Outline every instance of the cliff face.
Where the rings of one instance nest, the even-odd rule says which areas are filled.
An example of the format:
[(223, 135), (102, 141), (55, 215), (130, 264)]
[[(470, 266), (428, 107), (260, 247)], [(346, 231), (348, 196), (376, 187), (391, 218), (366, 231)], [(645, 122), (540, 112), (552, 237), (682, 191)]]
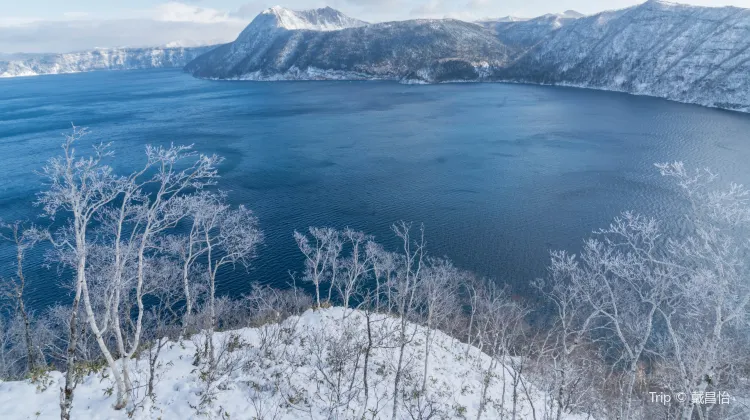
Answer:
[(411, 83), (434, 83), (454, 81), (504, 81), (562, 85), (618, 91), (716, 107), (750, 112), (750, 9), (693, 7), (653, 0), (638, 6), (585, 17), (572, 11), (526, 20), (508, 18), (471, 23), (454, 20), (417, 20), (371, 24), (347, 16), (331, 8), (297, 11), (276, 7), (263, 11), (242, 32), (234, 42), (216, 47), (115, 49), (7, 58), (0, 60), (0, 77), (105, 70), (181, 67), (198, 77), (218, 79), (267, 80), (342, 80), (387, 79)]
[[(274, 7), (262, 13), (244, 30), (234, 42), (218, 48), (198, 58), (187, 65), (186, 70), (199, 77), (226, 79), (273, 80), (286, 79), (361, 79), (376, 78), (397, 79), (419, 72), (432, 74), (445, 60), (461, 63), (468, 68), (483, 68), (499, 66), (507, 63), (507, 52), (503, 44), (487, 30), (475, 24), (454, 20), (422, 20), (369, 24), (346, 17), (336, 11), (335, 18), (324, 19), (319, 16), (324, 12), (331, 14), (330, 9), (302, 12), (295, 12)], [(471, 71), (461, 77), (478, 78), (481, 72)], [(314, 26), (306, 22), (326, 22)], [(331, 26), (330, 21), (342, 23)]]
[(505, 81), (563, 85), (619, 91), (742, 111), (750, 111), (750, 9), (693, 7), (653, 0), (638, 6), (586, 17), (572, 12), (519, 21), (510, 19), (469, 23), (453, 20), (423, 20), (370, 24), (349, 18), (331, 9), (295, 12), (280, 8), (269, 9), (257, 17), (236, 40), (198, 57), (186, 66), (187, 71), (198, 77), (248, 80), (391, 79), (411, 83), (430, 83), (450, 81)]
[(541, 42), (553, 32), (571, 23), (577, 19), (584, 16), (574, 11), (568, 11), (562, 14), (547, 14), (533, 19), (521, 20), (515, 20), (507, 18), (495, 20), (487, 20), (475, 22), (494, 33), (500, 41), (509, 46), (512, 46), (515, 54), (520, 55)]
[(205, 47), (180, 48), (134, 48), (100, 49), (89, 51), (60, 54), (33, 54), (10, 57), (4, 61), (0, 61), (0, 77), (10, 77), (95, 71), (102, 70), (118, 70), (141, 69), (168, 67), (182, 67), (198, 56), (214, 48), (214, 45)]
[(750, 9), (693, 7), (657, 1), (651, 1), (635, 7), (578, 19), (552, 32), (534, 47), (497, 75), (501, 78), (514, 81), (567, 85), (621, 91), (635, 94), (655, 96), (678, 101), (750, 112)]

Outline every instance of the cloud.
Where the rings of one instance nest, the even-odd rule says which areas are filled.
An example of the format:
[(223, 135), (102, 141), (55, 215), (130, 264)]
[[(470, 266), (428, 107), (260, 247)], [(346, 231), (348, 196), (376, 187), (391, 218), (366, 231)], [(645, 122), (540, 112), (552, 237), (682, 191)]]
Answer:
[(26, 25), (35, 22), (39, 21), (39, 19), (31, 18), (9, 17), (0, 17), (0, 27), (9, 27)]
[(441, 0), (428, 0), (430, 1), (421, 4), (411, 9), (412, 10), (408, 13), (412, 16), (419, 17), (436, 17), (445, 13), (447, 6), (445, 2)]
[(81, 51), (96, 48), (135, 47), (171, 45), (192, 46), (225, 43), (234, 40), (247, 24), (249, 20), (228, 12), (186, 3), (171, 1), (149, 9), (127, 10), (117, 14), (128, 18), (116, 19), (101, 19), (84, 12), (69, 12), (54, 20), (16, 19), (0, 19), (0, 52), (11, 53), (37, 53)]
[(136, 47), (172, 45), (191, 46), (225, 43), (234, 40), (246, 25), (243, 21), (210, 22), (206, 23), (183, 21), (162, 21), (146, 19), (124, 19), (118, 20), (37, 21), (21, 25), (0, 27), (0, 52), (13, 53), (20, 52), (31, 53), (65, 52), (86, 50), (95, 48)]
[(260, 0), (244, 3), (239, 8), (232, 12), (230, 12), (230, 16), (241, 19), (250, 20), (257, 16), (260, 12), (268, 7), (268, 2)]
[(486, 16), (487, 12), (493, 8), (493, 2), (489, 0), (470, 0), (466, 3), (443, 0), (426, 0), (410, 10), (409, 14), (411, 17), (426, 18), (450, 18), (467, 20), (471, 21), (476, 19), (480, 16)]
[[(118, 16), (114, 20), (78, 11), (69, 11), (52, 20), (0, 16), (0, 52), (63, 52), (84, 50), (97, 47), (177, 45), (205, 45), (232, 41), (253, 18), (264, 9), (279, 3), (287, 7), (298, 10), (321, 7), (328, 5), (356, 18), (372, 22), (418, 18), (453, 18), (472, 21), (483, 18), (511, 15), (529, 18), (543, 13), (558, 12), (571, 7), (585, 13), (593, 13), (600, 9), (625, 7), (643, 0), (564, 0), (565, 6), (558, 0), (506, 0), (502, 2), (495, 0), (248, 0), (233, 10), (221, 10), (209, 7), (206, 0), (165, 1), (151, 8), (111, 10), (110, 16)], [(750, 0), (689, 0), (689, 2), (713, 5), (726, 2), (746, 7), (750, 6)]]
[(82, 19), (91, 17), (90, 13), (84, 12), (66, 12), (62, 15), (67, 19)]
[(229, 13), (210, 8), (206, 8), (178, 2), (169, 2), (160, 5), (155, 8), (153, 12), (155, 20), (173, 22), (184, 22), (207, 23), (225, 22), (233, 19)]

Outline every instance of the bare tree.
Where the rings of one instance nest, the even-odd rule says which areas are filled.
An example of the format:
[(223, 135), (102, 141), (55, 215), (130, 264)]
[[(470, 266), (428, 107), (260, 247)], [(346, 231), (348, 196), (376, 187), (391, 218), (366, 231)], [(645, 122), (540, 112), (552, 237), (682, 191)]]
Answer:
[(142, 340), (145, 347), (148, 365), (148, 375), (145, 396), (155, 400), (154, 387), (162, 365), (159, 359), (162, 349), (172, 340), (176, 340), (181, 330), (180, 325), (181, 317), (177, 309), (182, 301), (182, 292), (180, 279), (182, 272), (179, 261), (175, 261), (167, 257), (151, 258), (146, 270), (145, 289), (155, 302), (150, 306), (144, 318), (144, 323)]
[(576, 409), (585, 408), (577, 405), (575, 401), (580, 401), (586, 394), (587, 385), (583, 380), (586, 375), (578, 366), (589, 358), (585, 350), (595, 342), (594, 334), (601, 324), (597, 323), (600, 314), (597, 309), (589, 305), (583, 292), (578, 286), (582, 280), (570, 278), (582, 274), (575, 257), (563, 252), (552, 252), (548, 278), (535, 280), (534, 285), (553, 306), (552, 322), (549, 326), (545, 351), (539, 356), (543, 363), (550, 363), (550, 373), (546, 375), (551, 385), (548, 389), (553, 397), (551, 410), (553, 418), (560, 420), (564, 414)]
[(195, 208), (193, 217), (197, 219), (203, 236), (205, 251), (208, 286), (208, 324), (206, 330), (206, 342), (209, 364), (214, 363), (214, 353), (212, 339), (213, 332), (216, 325), (216, 281), (219, 270), (226, 266), (240, 265), (247, 268), (255, 254), (257, 246), (262, 242), (263, 236), (258, 227), (258, 221), (251, 211), (243, 206), (233, 209), (225, 202), (222, 195), (214, 195), (211, 200), (202, 201), (199, 207)]
[(627, 378), (623, 390), (620, 414), (624, 419), (632, 417), (632, 401), (639, 363), (646, 350), (654, 329), (654, 321), (659, 307), (669, 300), (674, 289), (672, 284), (680, 278), (680, 267), (673, 264), (664, 256), (663, 248), (658, 247), (658, 241), (663, 234), (657, 222), (626, 211), (612, 223), (609, 228), (597, 232), (603, 240), (591, 239), (585, 242), (581, 257), (581, 272), (570, 276), (576, 287), (610, 332), (618, 347), (612, 349), (620, 352), (620, 359), (624, 365)]
[(460, 289), (462, 289), (466, 292), (461, 302), (468, 306), (469, 312), (468, 322), (466, 326), (465, 339), (467, 344), (465, 352), (465, 356), (468, 357), (470, 350), (473, 346), (475, 335), (474, 329), (477, 311), (480, 296), (478, 294), (483, 284), (488, 281), (485, 279), (480, 279), (474, 276), (469, 276), (460, 284)]
[[(24, 295), (27, 285), (27, 281), (24, 272), (24, 263), (27, 251), (32, 247), (46, 236), (34, 226), (18, 221), (11, 223), (4, 223), (0, 220), (0, 238), (12, 242), (16, 251), (16, 276), (6, 281), (1, 293), (6, 293), (8, 298), (12, 299), (15, 310), (15, 314), (21, 317), (23, 324), (23, 332), (26, 351), (26, 371), (31, 373), (37, 366), (37, 354), (32, 336), (31, 314), (27, 308)], [(43, 356), (40, 364), (44, 364)]]
[[(184, 216), (180, 198), (184, 193), (212, 184), (216, 174), (215, 166), (219, 160), (214, 156), (195, 156), (188, 147), (146, 147), (147, 161), (143, 168), (126, 177), (115, 176), (102, 159), (111, 156), (106, 144), (95, 147), (91, 157), (77, 157), (73, 146), (86, 134), (86, 130), (74, 128), (73, 134), (66, 137), (63, 156), (51, 159), (45, 168), (44, 175), (49, 185), (40, 195), (39, 203), (44, 206), (45, 214), (52, 218), (61, 214), (67, 217), (68, 222), (51, 239), (60, 252), (61, 259), (70, 263), (76, 272), (75, 293), (71, 323), (71, 351), (75, 346), (75, 328), (78, 304), (82, 301), (88, 323), (103, 356), (111, 368), (117, 391), (116, 409), (121, 409), (127, 405), (128, 372), (127, 361), (139, 347), (144, 313), (144, 268), (157, 235), (174, 227)], [(121, 316), (130, 321), (130, 312), (121, 312), (123, 294), (126, 286), (132, 287), (137, 310), (128, 346), (123, 335)], [(96, 313), (86, 273), (92, 270), (100, 274), (107, 272), (108, 281), (100, 284), (103, 297), (101, 310)], [(108, 259), (99, 259), (97, 267), (90, 268), (88, 259), (95, 242), (96, 246), (109, 248), (112, 253), (106, 268), (100, 265)], [(115, 336), (119, 365), (107, 341), (109, 330)], [(63, 416), (69, 411), (71, 388), (63, 391)], [(132, 264), (134, 281), (130, 282), (123, 278), (128, 264)], [(90, 235), (94, 221), (100, 226), (95, 232), (96, 240)], [(192, 158), (196, 161), (183, 169), (184, 161)], [(72, 360), (67, 375), (72, 375)]]
[[(77, 319), (79, 306), (86, 281), (88, 231), (90, 223), (101, 208), (111, 203), (120, 195), (122, 180), (114, 175), (111, 168), (104, 163), (104, 159), (111, 156), (107, 145), (101, 144), (94, 147), (92, 156), (86, 157), (77, 157), (75, 146), (87, 133), (86, 129), (74, 127), (72, 133), (66, 136), (63, 145), (63, 156), (50, 159), (42, 174), (46, 181), (46, 189), (40, 193), (38, 203), (43, 207), (45, 215), (53, 219), (63, 213), (69, 214), (69, 222), (59, 232), (57, 239), (53, 241), (56, 246), (72, 253), (74, 259), (73, 266), (76, 274), (72, 309), (70, 313), (67, 358), (67, 368), (64, 387), (61, 391), (61, 416), (63, 420), (69, 419), (75, 385), (75, 352), (78, 336)], [(120, 383), (121, 379), (117, 373), (116, 380)]]
[(186, 198), (183, 203), (184, 210), (190, 219), (190, 229), (187, 235), (174, 234), (163, 237), (161, 246), (163, 250), (178, 257), (182, 266), (182, 282), (185, 301), (185, 307), (183, 319), (183, 333), (185, 333), (190, 324), (194, 305), (197, 297), (191, 287), (193, 274), (193, 270), (201, 257), (209, 250), (205, 238), (205, 228), (210, 227), (205, 223), (205, 219), (199, 212), (212, 207), (217, 199), (216, 194), (203, 191)]
[[(487, 406), (492, 400), (489, 390), (493, 382), (498, 376), (498, 366), (502, 377), (502, 392), (500, 396), (500, 411), (505, 413), (506, 374), (519, 375), (506, 365), (512, 355), (511, 351), (516, 340), (521, 337), (521, 327), (528, 312), (517, 303), (513, 302), (504, 288), (491, 281), (486, 281), (476, 285), (475, 321), (476, 341), (480, 350), (491, 357), (486, 367), (481, 365), (483, 379), (477, 415), (477, 420), (481, 419), (486, 410)], [(515, 414), (517, 399), (514, 391), (513, 406), (510, 411)]]
[(321, 284), (325, 282), (329, 283), (328, 301), (330, 301), (331, 293), (337, 272), (337, 261), (343, 245), (339, 232), (332, 228), (320, 228), (310, 227), (309, 230), (312, 240), (302, 233), (295, 231), (294, 237), (300, 250), (305, 256), (305, 273), (303, 279), (314, 284), (315, 288), (316, 308), (320, 308), (321, 304), (320, 293)]
[[(114, 245), (116, 258), (124, 259), (118, 251), (123, 244), (122, 233), (123, 224), (130, 222), (131, 226), (130, 238), (125, 245), (130, 247), (135, 267), (135, 294), (136, 310), (135, 323), (130, 340), (130, 346), (126, 347), (120, 322), (121, 271), (120, 267), (121, 261), (116, 261), (112, 303), (114, 330), (124, 382), (122, 391), (126, 391), (128, 386), (128, 376), (127, 361), (139, 349), (142, 332), (142, 323), (145, 310), (143, 301), (144, 295), (145, 268), (149, 257), (147, 253), (158, 245), (157, 236), (174, 227), (186, 216), (185, 194), (214, 184), (217, 173), (216, 166), (221, 160), (215, 156), (197, 155), (191, 151), (191, 146), (172, 146), (168, 148), (146, 146), (146, 167), (129, 176), (122, 188), (122, 203), (110, 222), (114, 229)], [(89, 315), (89, 322), (95, 334), (101, 335), (101, 331), (95, 320), (95, 314), (91, 311), (87, 292), (84, 287), (84, 304)], [(105, 315), (103, 323), (105, 329), (110, 316)], [(101, 352), (106, 353), (110, 350), (104, 345)], [(155, 189), (155, 193), (149, 194), (146, 189)], [(130, 312), (126, 312), (124, 316), (129, 317)], [(194, 162), (185, 164), (189, 159)], [(103, 341), (99, 340), (101, 346)]]
[(371, 263), (375, 281), (376, 283), (374, 293), (375, 310), (378, 312), (384, 309), (381, 301), (384, 300), (387, 305), (385, 309), (389, 312), (393, 311), (390, 305), (394, 302), (391, 297), (392, 286), (392, 282), (396, 275), (398, 268), (398, 256), (394, 253), (386, 251), (381, 245), (374, 242), (368, 242), (366, 248), (366, 252)]
[[(730, 372), (738, 358), (726, 352), (736, 338), (746, 336), (750, 330), (747, 320), (750, 310), (750, 243), (746, 236), (750, 230), (750, 191), (741, 185), (731, 184), (726, 187), (718, 186), (718, 176), (706, 169), (690, 173), (681, 162), (656, 165), (662, 175), (674, 180), (691, 205), (685, 217), (689, 235), (669, 241), (667, 247), (673, 259), (685, 269), (686, 275), (676, 286), (678, 297), (659, 309), (666, 326), (683, 392), (705, 392), (718, 387), (724, 374)], [(691, 419), (695, 410), (703, 419), (712, 408), (686, 404), (681, 415), (683, 419)]]
[(394, 377), (393, 394), (392, 420), (396, 420), (398, 413), (398, 399), (404, 365), (405, 348), (413, 339), (417, 330), (409, 321), (418, 304), (417, 291), (421, 280), (425, 257), (424, 227), (420, 226), (419, 235), (416, 239), (412, 237), (412, 225), (403, 221), (393, 225), (392, 229), (396, 235), (402, 242), (403, 252), (397, 264), (399, 268), (397, 275), (389, 287), (393, 288), (391, 295), (394, 303), (395, 313), (400, 317), (397, 342), (398, 348), (398, 357)]
[(363, 391), (357, 378), (363, 362), (363, 339), (360, 335), (359, 326), (359, 320), (350, 317), (339, 320), (337, 327), (326, 331), (314, 331), (309, 336), (312, 366), (315, 370), (315, 376), (311, 378), (316, 387), (315, 395), (321, 402), (325, 408), (325, 418), (351, 418), (356, 410), (353, 406)]
[(350, 249), (350, 255), (338, 264), (340, 267), (340, 273), (335, 285), (343, 304), (344, 308), (349, 308), (351, 300), (362, 286), (362, 282), (367, 279), (372, 269), (372, 255), (367, 253), (368, 244), (372, 242), (372, 237), (351, 229), (347, 227), (340, 235)]
[[(682, 233), (664, 230), (657, 220), (626, 211), (606, 229), (597, 231), (597, 238), (586, 241), (580, 257), (554, 252), (549, 279), (536, 283), (556, 309), (555, 321), (548, 336), (555, 344), (549, 354), (556, 369), (557, 419), (570, 408), (571, 394), (581, 382), (570, 377), (578, 353), (593, 343), (610, 356), (612, 374), (623, 379), (617, 417), (633, 418), (646, 413), (633, 407), (636, 384), (650, 381), (677, 392), (704, 392), (715, 389), (720, 382), (728, 383), (740, 359), (730, 350), (733, 342), (748, 333), (747, 317), (750, 301), (750, 287), (746, 280), (750, 271), (750, 243), (747, 239), (750, 225), (750, 193), (740, 185), (732, 184), (724, 190), (715, 186), (718, 177), (708, 170), (689, 173), (681, 162), (657, 165), (663, 175), (675, 180), (691, 205), (683, 218), (677, 220)], [(697, 411), (700, 418), (707, 418), (714, 406), (700, 406), (690, 402), (681, 405), (680, 418), (690, 420)], [(644, 365), (651, 363), (653, 373), (648, 377)]]
[(426, 328), (425, 333), (424, 366), (422, 381), (422, 393), (426, 391), (429, 366), (434, 331), (445, 322), (448, 317), (460, 311), (456, 305), (457, 293), (460, 284), (462, 284), (464, 275), (448, 260), (444, 258), (428, 258), (422, 274), (422, 279), (420, 283), (420, 298), (423, 309), (423, 316)]

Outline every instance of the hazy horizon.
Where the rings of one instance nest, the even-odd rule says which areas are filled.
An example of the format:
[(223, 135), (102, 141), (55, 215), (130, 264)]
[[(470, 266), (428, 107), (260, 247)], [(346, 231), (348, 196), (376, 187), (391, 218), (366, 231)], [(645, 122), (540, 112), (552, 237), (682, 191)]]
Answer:
[[(568, 9), (589, 15), (604, 11), (625, 8), (644, 2), (635, 0), (607, 0), (603, 1), (581, 0), (509, 0), (501, 3), (490, 0), (469, 0), (458, 2), (443, 0), (411, 0), (400, 2), (393, 0), (289, 0), (285, 2), (258, 0), (194, 0), (164, 2), (156, 0), (136, 0), (128, 2), (96, 2), (92, 0), (72, 0), (63, 3), (49, 0), (12, 3), (4, 8), (4, 17), (0, 17), (0, 54), (29, 53), (58, 53), (101, 48), (159, 46), (167, 45), (184, 46), (207, 45), (232, 41), (254, 17), (265, 9), (277, 4), (295, 10), (309, 9), (330, 6), (350, 16), (371, 22), (420, 18), (454, 18), (470, 21), (508, 16), (531, 18), (549, 13), (562, 13)], [(733, 6), (750, 8), (750, 0), (690, 0), (681, 3), (706, 6)]]

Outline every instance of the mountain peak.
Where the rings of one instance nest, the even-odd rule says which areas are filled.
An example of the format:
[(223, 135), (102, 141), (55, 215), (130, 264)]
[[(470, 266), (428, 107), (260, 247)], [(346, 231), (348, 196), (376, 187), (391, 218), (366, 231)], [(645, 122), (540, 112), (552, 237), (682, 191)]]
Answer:
[(562, 17), (571, 18), (580, 18), (585, 16), (585, 15), (581, 13), (574, 10), (566, 10), (566, 11), (562, 13)]
[(272, 24), (276, 27), (289, 30), (302, 30), (331, 31), (354, 27), (364, 26), (368, 23), (347, 16), (339, 11), (329, 7), (297, 11), (276, 5), (263, 11), (256, 19), (262, 18), (263, 21), (267, 21), (269, 16), (273, 19)]
[(665, 8), (676, 7), (690, 7), (686, 5), (665, 0), (649, 0), (642, 4), (642, 6), (649, 7)]
[(530, 20), (528, 18), (524, 18), (510, 15), (507, 16), (498, 18), (490, 18), (490, 17), (477, 20), (476, 23), (503, 23), (518, 22)]

